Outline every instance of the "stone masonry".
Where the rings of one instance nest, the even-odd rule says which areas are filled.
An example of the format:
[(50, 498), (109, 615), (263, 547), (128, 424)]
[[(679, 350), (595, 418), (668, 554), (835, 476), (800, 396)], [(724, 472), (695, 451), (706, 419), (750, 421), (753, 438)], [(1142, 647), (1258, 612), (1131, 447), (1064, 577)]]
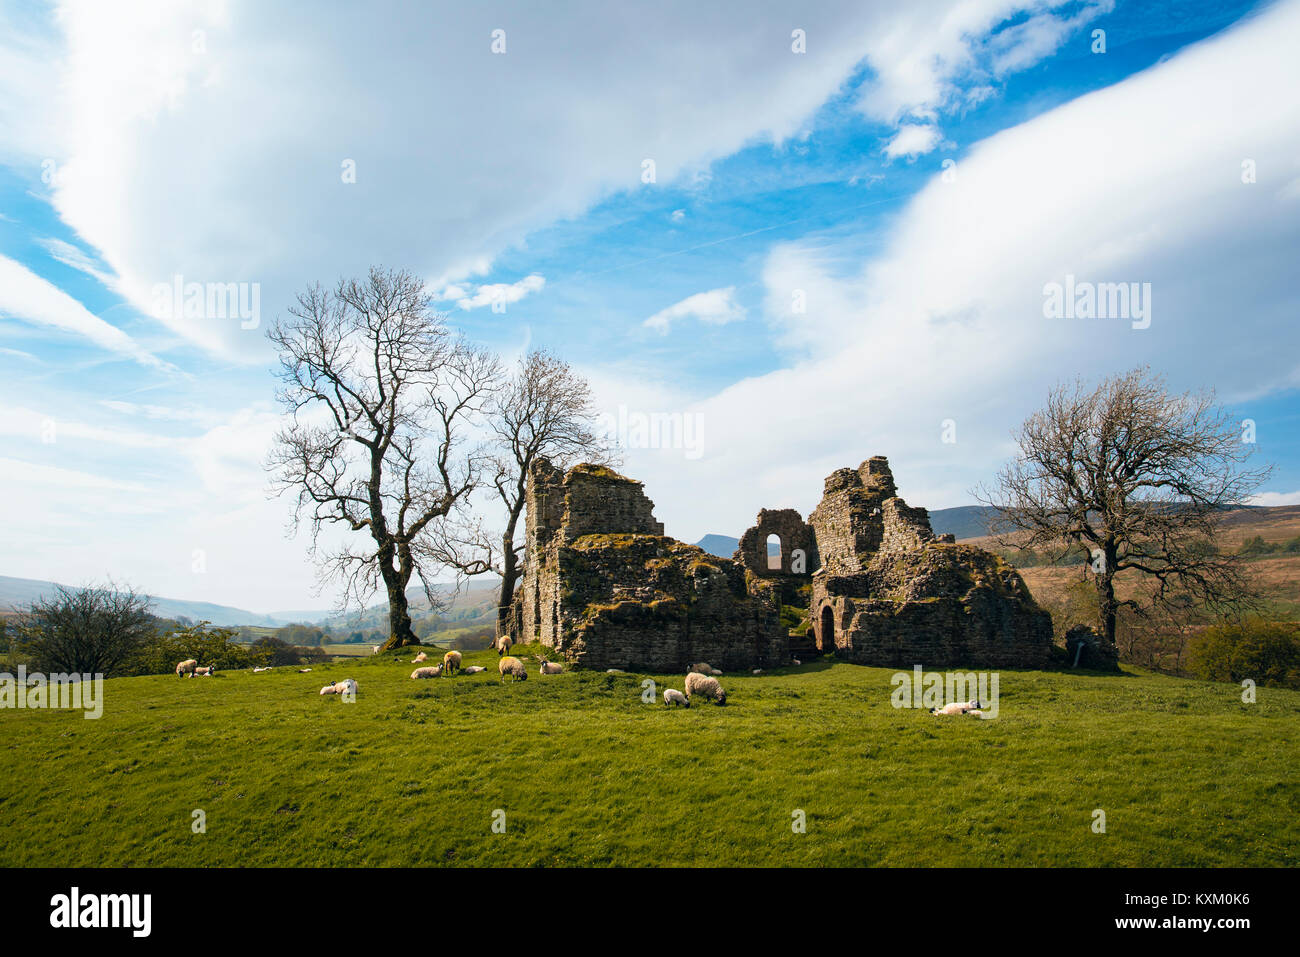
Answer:
[[(535, 463), (528, 476), (525, 575), (513, 599), (510, 630), (516, 641), (538, 640), (582, 668), (674, 671), (704, 660), (725, 671), (788, 664), (793, 645), (780, 620), (781, 605), (811, 600), (808, 612), (817, 649), (860, 664), (894, 667), (1041, 667), (1051, 649), (1051, 616), (1037, 606), (1019, 574), (992, 553), (933, 534), (926, 509), (909, 507), (898, 495), (887, 459), (874, 456), (856, 469), (839, 469), (826, 479), (823, 498), (806, 523), (795, 509), (760, 510), (755, 526), (744, 533), (733, 559), (725, 559), (665, 536), (640, 483), (602, 466), (580, 465), (563, 473), (544, 460)], [(781, 543), (781, 568), (768, 568), (767, 537), (775, 534)]]
[(697, 547), (666, 537), (641, 484), (602, 466), (579, 465), (564, 474), (543, 459), (535, 464), (528, 475), (525, 574), (512, 606), (511, 635), (517, 641), (539, 641), (579, 667), (679, 671), (700, 660), (726, 671), (785, 664), (788, 638), (780, 626), (777, 587), (750, 574), (741, 563), (712, 556)]

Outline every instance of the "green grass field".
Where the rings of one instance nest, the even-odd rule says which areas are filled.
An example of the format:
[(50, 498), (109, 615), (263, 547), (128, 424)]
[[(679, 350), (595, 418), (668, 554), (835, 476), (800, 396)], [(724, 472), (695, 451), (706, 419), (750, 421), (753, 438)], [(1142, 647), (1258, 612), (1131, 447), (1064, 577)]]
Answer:
[[(1238, 687), (1148, 675), (1105, 676), (1002, 671), (998, 719), (944, 718), (890, 707), (890, 671), (823, 661), (764, 676), (725, 676), (729, 705), (673, 709), (641, 702), (641, 676), (576, 673), (502, 685), (491, 651), (465, 657), (490, 668), (487, 674), (414, 682), (408, 653), (314, 667), (309, 675), (289, 668), (188, 680), (167, 676), (108, 680), (103, 718), (86, 721), (79, 712), (0, 710), (0, 864), (5, 866), (158, 865), (943, 865), (1294, 866), (1300, 857), (1300, 792), (1297, 769), (1300, 693), (1260, 688), (1258, 704), (1242, 704)], [(329, 680), (351, 676), (360, 684), (355, 704), (316, 693)], [(1093, 810), (1106, 811), (1106, 834), (1093, 833)], [(192, 833), (192, 811), (206, 813), (206, 833)], [(682, 676), (655, 676), (659, 688), (683, 686)], [(791, 830), (794, 810), (806, 813), (806, 834)], [(505, 833), (492, 830), (496, 809), (505, 811)]]

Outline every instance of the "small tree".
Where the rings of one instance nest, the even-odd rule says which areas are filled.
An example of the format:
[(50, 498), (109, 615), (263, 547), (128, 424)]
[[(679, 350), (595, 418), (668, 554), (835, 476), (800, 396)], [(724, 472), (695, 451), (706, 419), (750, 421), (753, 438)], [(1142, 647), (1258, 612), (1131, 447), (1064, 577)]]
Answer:
[(107, 586), (88, 586), (76, 589), (56, 585), (54, 597), (38, 599), (18, 615), (14, 629), (21, 649), (32, 656), (33, 665), (51, 673), (101, 674), (108, 676), (118, 673), (131, 658), (155, 633), (157, 620), (151, 613), (152, 600), (130, 588), (119, 588), (110, 582)]
[[(1000, 543), (1046, 549), (1064, 542), (1086, 553), (1098, 600), (1098, 631), (1113, 650), (1118, 609), (1125, 606), (1140, 614), (1190, 599), (1209, 609), (1227, 610), (1249, 604), (1249, 590), (1240, 557), (1220, 554), (1213, 540), (1225, 511), (1243, 505), (1271, 471), (1244, 467), (1254, 448), (1242, 443), (1236, 421), (1214, 402), (1213, 392), (1171, 395), (1160, 378), (1143, 368), (1108, 379), (1090, 391), (1080, 381), (1052, 390), (1045, 408), (1028, 418), (1015, 434), (1020, 455), (999, 473), (994, 490), (980, 489), (976, 497), (993, 509)], [(1126, 569), (1141, 573), (1154, 583), (1146, 603), (1116, 597), (1115, 576)]]
[[(431, 604), (437, 604), (429, 578), (447, 551), (444, 542), (480, 479), (481, 452), (463, 446), (473, 418), (498, 383), (497, 359), (453, 336), (430, 307), (431, 300), (422, 282), (408, 272), (371, 269), (365, 280), (341, 280), (332, 292), (313, 285), (268, 333), (280, 351), (282, 384), (279, 398), (291, 421), (278, 435), (271, 461), (280, 491), (296, 492), (295, 525), (305, 517), (311, 527), (313, 552), (325, 577), (343, 582), (343, 604), (364, 604), (383, 584), (389, 605), (389, 648), (418, 642), (411, 626), (407, 588), (417, 574)], [(331, 524), (366, 535), (369, 544), (360, 548), (349, 542), (329, 551), (322, 547), (319, 532)]]

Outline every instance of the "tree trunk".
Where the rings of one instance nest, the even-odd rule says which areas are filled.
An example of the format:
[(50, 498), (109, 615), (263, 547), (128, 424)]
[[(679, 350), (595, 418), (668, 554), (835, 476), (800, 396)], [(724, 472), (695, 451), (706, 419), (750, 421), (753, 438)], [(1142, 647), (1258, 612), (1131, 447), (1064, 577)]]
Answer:
[(502, 579), (498, 599), (496, 633), (498, 638), (507, 633), (514, 591), (520, 575), (520, 571), (513, 546), (512, 535), (507, 535), (504, 540), (502, 568)]
[(380, 650), (385, 651), (420, 643), (413, 631), (405, 585), (408, 578), (392, 567), (391, 558), (381, 553), (379, 557), (381, 572), (385, 582), (389, 606), (390, 628), (390, 636)]
[(1100, 635), (1104, 644), (1103, 653), (1118, 658), (1116, 639), (1117, 613), (1118, 606), (1116, 601), (1113, 580), (1113, 556), (1107, 554), (1104, 559), (1105, 565), (1101, 570), (1096, 572), (1096, 586), (1098, 596)]

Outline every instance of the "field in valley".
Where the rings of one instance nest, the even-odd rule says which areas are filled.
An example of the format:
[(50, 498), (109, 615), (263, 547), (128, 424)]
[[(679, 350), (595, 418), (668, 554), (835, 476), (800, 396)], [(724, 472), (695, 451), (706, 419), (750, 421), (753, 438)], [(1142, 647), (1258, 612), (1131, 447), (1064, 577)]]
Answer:
[[(102, 719), (86, 721), (79, 712), (0, 709), (0, 866), (280, 865), (843, 865), (1295, 866), (1300, 860), (1300, 692), (1260, 688), (1257, 704), (1243, 704), (1237, 687), (1131, 672), (1122, 676), (1002, 671), (997, 719), (945, 718), (890, 706), (891, 672), (824, 660), (762, 676), (725, 676), (730, 704), (677, 710), (641, 701), (643, 676), (580, 672), (502, 685), (493, 652), (465, 655), (489, 673), (411, 682), (410, 652), (350, 662), (187, 680), (166, 676), (108, 680)], [(351, 675), (360, 685), (355, 704), (316, 693), (327, 681)], [(682, 686), (682, 676), (653, 676), (659, 689)], [(1096, 809), (1106, 812), (1106, 834), (1092, 831)], [(191, 831), (196, 809), (206, 815), (206, 834)], [(791, 830), (796, 809), (806, 814), (806, 834)]]

